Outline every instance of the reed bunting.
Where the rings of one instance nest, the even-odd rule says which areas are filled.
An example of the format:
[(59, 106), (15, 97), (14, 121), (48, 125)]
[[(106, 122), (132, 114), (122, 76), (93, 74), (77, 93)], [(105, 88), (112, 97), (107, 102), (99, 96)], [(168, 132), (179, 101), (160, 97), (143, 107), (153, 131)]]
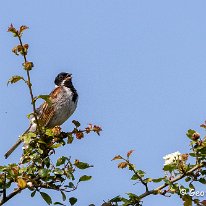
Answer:
[[(37, 110), (37, 117), (42, 126), (46, 128), (54, 128), (55, 126), (59, 126), (63, 124), (74, 112), (77, 107), (78, 98), (78, 94), (72, 83), (72, 75), (68, 73), (62, 72), (57, 75), (54, 82), (56, 86), (56, 88), (50, 93), (49, 98), (50, 102), (49, 103), (45, 101)], [(35, 132), (37, 128), (37, 123), (36, 125), (34, 116), (30, 116), (30, 122), (31, 122), (29, 127), (23, 134), (23, 135), (29, 132)], [(18, 139), (16, 143), (8, 150), (9, 151), (4, 155), (7, 159), (13, 151), (21, 144), (22, 140)]]

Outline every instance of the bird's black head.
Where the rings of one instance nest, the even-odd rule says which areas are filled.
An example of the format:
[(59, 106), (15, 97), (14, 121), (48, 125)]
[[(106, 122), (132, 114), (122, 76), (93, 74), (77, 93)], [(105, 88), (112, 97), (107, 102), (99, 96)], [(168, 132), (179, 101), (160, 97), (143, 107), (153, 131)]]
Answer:
[(58, 86), (64, 85), (68, 85), (71, 84), (72, 74), (63, 72), (59, 73), (55, 79), (54, 83)]

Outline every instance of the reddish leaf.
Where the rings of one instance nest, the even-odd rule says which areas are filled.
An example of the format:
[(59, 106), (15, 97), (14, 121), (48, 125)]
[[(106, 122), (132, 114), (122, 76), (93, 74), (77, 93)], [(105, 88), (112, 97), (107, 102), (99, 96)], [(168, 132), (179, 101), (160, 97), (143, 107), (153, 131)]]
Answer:
[(32, 68), (33, 66), (34, 68), (33, 62), (25, 62), (23, 65), (25, 70), (31, 70)]
[(118, 160), (123, 158), (119, 155), (117, 155), (111, 160)]
[(19, 30), (21, 36), (21, 34), (22, 34), (24, 30), (28, 29), (30, 27), (24, 26), (26, 25), (22, 25)]
[(131, 151), (128, 151), (127, 156), (129, 159), (130, 155), (134, 152), (134, 150), (130, 150)]
[(204, 206), (206, 206), (206, 200), (204, 200), (200, 203)]
[(122, 169), (127, 167), (128, 165), (128, 163), (126, 162), (122, 162), (118, 164), (118, 168), (121, 168)]
[(13, 33), (13, 34), (15, 38), (18, 34), (18, 31), (14, 28), (12, 24), (11, 24), (7, 31)]
[(93, 130), (95, 132), (99, 135), (101, 134), (99, 133), (103, 130), (102, 129), (100, 126), (94, 125)]
[(82, 139), (84, 136), (83, 132), (76, 132), (75, 134), (77, 139)]

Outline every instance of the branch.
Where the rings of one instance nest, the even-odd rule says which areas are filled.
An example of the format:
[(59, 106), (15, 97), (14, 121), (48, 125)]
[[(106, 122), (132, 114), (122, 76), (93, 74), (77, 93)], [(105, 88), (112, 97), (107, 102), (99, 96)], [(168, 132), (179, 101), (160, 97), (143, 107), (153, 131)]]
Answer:
[(145, 186), (146, 192), (149, 192), (148, 185), (147, 184), (138, 173), (134, 168), (133, 165), (129, 162), (130, 161), (123, 158), (128, 164), (129, 165), (129, 169), (130, 167), (131, 169), (138, 178), (143, 185)]
[(4, 180), (3, 193), (3, 199), (7, 198), (6, 197), (6, 173), (4, 173)]
[[(31, 81), (29, 70), (26, 70), (28, 80), (27, 84), (29, 89), (30, 95), (32, 101), (31, 102), (33, 107), (34, 117), (37, 125), (37, 129), (40, 135), (41, 132), (37, 116), (36, 112), (36, 108), (35, 104), (34, 97), (32, 90), (32, 86)], [(26, 54), (24, 50), (24, 48), (22, 51), (22, 54), (24, 58), (24, 63), (28, 62), (27, 61)], [(23, 42), (22, 44), (21, 36), (18, 32), (17, 34), (21, 47), (23, 48)]]
[(59, 187), (55, 185), (51, 185), (46, 183), (41, 183), (43, 184), (36, 186), (39, 187), (46, 189), (52, 189), (58, 191), (71, 192), (77, 189), (78, 187), (79, 181), (76, 185), (76, 187), (75, 185), (72, 189), (68, 190), (64, 188)]
[(1, 200), (0, 202), (0, 206), (2, 205), (12, 198), (23, 190), (24, 189), (19, 188), (15, 190), (6, 197)]
[[(182, 174), (170, 181), (170, 183), (174, 183), (188, 175), (193, 172), (204, 166), (204, 163), (200, 163), (202, 164), (199, 164), (195, 166), (191, 169), (183, 174)], [(143, 199), (143, 198), (152, 194), (156, 194), (161, 190), (169, 185), (169, 184), (166, 183), (160, 186), (155, 189), (147, 191), (141, 195), (139, 196), (139, 200)]]

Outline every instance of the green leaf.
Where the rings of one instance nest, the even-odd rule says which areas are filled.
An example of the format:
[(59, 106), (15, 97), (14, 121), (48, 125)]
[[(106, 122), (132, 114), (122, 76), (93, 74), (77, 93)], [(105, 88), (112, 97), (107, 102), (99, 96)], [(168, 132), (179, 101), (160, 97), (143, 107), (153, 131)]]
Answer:
[(38, 143), (42, 144), (47, 145), (47, 143), (41, 139), (38, 139)]
[(45, 134), (50, 137), (53, 137), (54, 135), (54, 131), (53, 133), (52, 129), (46, 129), (46, 130)]
[(167, 179), (164, 179), (164, 182), (169, 185), (172, 185), (171, 181)]
[(87, 181), (91, 179), (93, 177), (91, 176), (84, 175), (80, 177), (79, 182), (83, 181)]
[(58, 144), (54, 144), (50, 147), (52, 148), (55, 149), (53, 148), (58, 148), (62, 146), (62, 143), (56, 143)]
[(144, 177), (145, 173), (144, 171), (140, 170), (136, 170), (136, 172), (137, 172), (139, 176)]
[(65, 162), (68, 158), (63, 156), (59, 158), (58, 159), (56, 163), (56, 166), (59, 166), (65, 163)]
[(145, 174), (145, 172), (141, 170), (136, 170), (136, 171), (139, 175), (143, 177)]
[(58, 205), (67, 206), (59, 202), (55, 202), (54, 205)]
[(50, 158), (48, 157), (44, 159), (44, 162), (47, 168), (51, 167), (50, 166)]
[(163, 169), (164, 171), (168, 171), (171, 172), (177, 167), (174, 165), (165, 165)]
[(34, 116), (34, 115), (33, 111), (32, 113), (27, 114), (27, 118), (30, 119)]
[(163, 180), (165, 179), (163, 178), (156, 178), (158, 179), (153, 179), (151, 180), (155, 183), (158, 183), (162, 181)]
[(68, 134), (68, 136), (67, 143), (70, 144), (73, 142), (74, 138), (72, 135), (73, 134)]
[(144, 177), (145, 173), (144, 171), (140, 170), (136, 170), (136, 172), (137, 174), (134, 174), (131, 178), (131, 180), (135, 180), (139, 179), (138, 175), (141, 177)]
[(170, 188), (170, 192), (173, 194), (180, 192), (179, 191), (179, 187), (178, 183), (174, 183), (176, 184), (171, 184), (169, 188)]
[(137, 175), (135, 173), (131, 178), (131, 180), (135, 180), (139, 179)]
[(47, 169), (40, 169), (38, 173), (42, 178), (48, 177), (46, 176), (49, 174), (49, 170)]
[(206, 184), (206, 179), (204, 178), (200, 178), (199, 181), (200, 183), (205, 184)]
[(191, 182), (189, 185), (189, 188), (195, 190), (195, 188), (193, 184)]
[(36, 190), (31, 193), (31, 197), (34, 197), (36, 193)]
[(55, 168), (54, 170), (54, 174), (59, 175), (63, 175), (64, 173), (64, 171), (63, 170), (59, 168)]
[(189, 154), (191, 157), (195, 157), (197, 155), (194, 153), (190, 153)]
[(72, 206), (77, 202), (77, 198), (73, 197), (69, 198), (69, 201), (71, 205)]
[(109, 201), (111, 202), (115, 202), (115, 203), (123, 201), (121, 200), (123, 199), (119, 196), (117, 196), (113, 198)]
[(62, 190), (61, 192), (63, 201), (67, 200), (66, 199), (66, 196), (64, 192)]
[(182, 199), (184, 202), (184, 204), (182, 205), (187, 206), (192, 206), (192, 197), (191, 197), (188, 195), (184, 195), (182, 198)]
[(7, 170), (7, 167), (5, 166), (0, 166), (0, 172), (3, 172)]
[(47, 203), (48, 205), (52, 204), (52, 200), (50, 196), (46, 193), (42, 192), (40, 192), (40, 193), (42, 197)]
[(133, 193), (126, 193), (129, 197), (130, 199), (137, 200), (139, 199), (137, 195)]
[(79, 124), (81, 123), (75, 120), (72, 121), (72, 122), (76, 127), (80, 127), (81, 124)]
[(70, 188), (74, 188), (74, 184), (71, 182), (70, 181), (68, 187)]
[(50, 105), (52, 103), (50, 99), (50, 95), (39, 95), (38, 98), (39, 100), (39, 98), (44, 100)]
[(203, 171), (200, 171), (202, 175), (206, 175), (206, 170), (201, 170)]
[(14, 83), (19, 82), (17, 81), (24, 80), (25, 81), (23, 77), (21, 76), (20, 76), (17, 75), (13, 76), (8, 80), (7, 85), (7, 87), (9, 83), (13, 84)]
[(185, 180), (187, 182), (189, 182), (191, 179), (191, 177), (186, 177)]
[(44, 150), (43, 150), (39, 148), (38, 147), (38, 152), (39, 154), (43, 154), (44, 152)]
[(36, 137), (36, 134), (32, 132), (28, 132), (30, 133), (27, 133), (20, 137), (24, 142), (25, 144), (29, 144), (33, 138), (34, 137)]
[(153, 181), (153, 179), (151, 178), (147, 178), (143, 180), (145, 181), (144, 182), (148, 183)]
[(78, 168), (84, 170), (82, 169), (86, 169), (90, 167), (94, 167), (91, 165), (90, 165), (87, 163), (76, 161), (74, 165)]
[(189, 139), (193, 140), (192, 137), (192, 135), (197, 131), (190, 129), (189, 129), (186, 134), (188, 138), (191, 138)]
[(48, 95), (40, 95), (34, 98), (34, 102), (38, 99), (42, 99), (48, 103), (50, 106), (52, 103), (50, 99), (50, 96)]

